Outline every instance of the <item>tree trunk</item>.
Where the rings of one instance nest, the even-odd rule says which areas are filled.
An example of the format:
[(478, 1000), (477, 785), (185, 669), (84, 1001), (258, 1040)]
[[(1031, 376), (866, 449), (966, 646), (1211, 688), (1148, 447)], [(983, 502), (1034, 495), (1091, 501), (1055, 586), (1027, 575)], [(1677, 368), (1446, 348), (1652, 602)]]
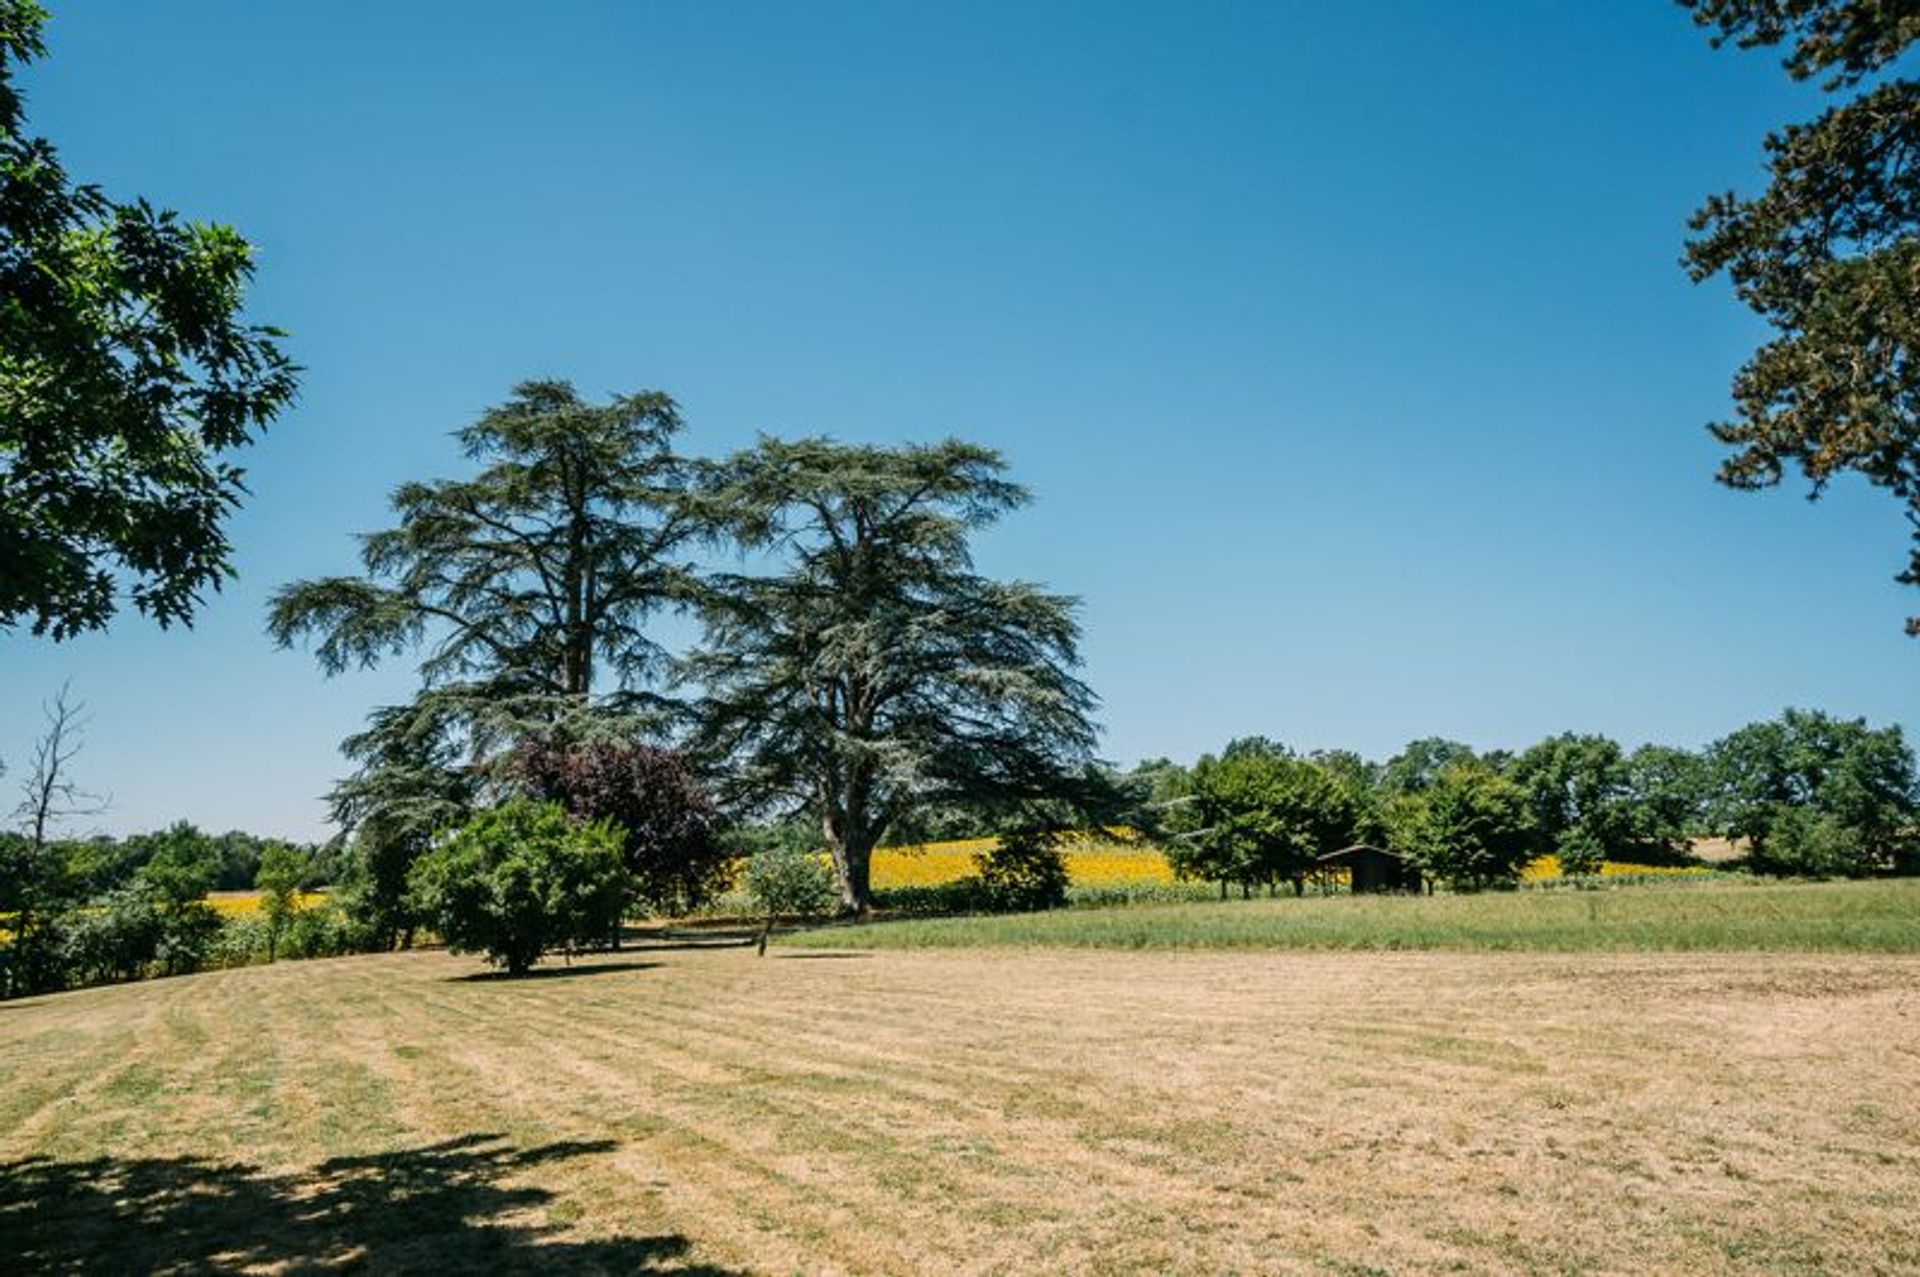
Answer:
[(827, 841), (839, 891), (841, 914), (853, 916), (863, 915), (871, 903), (871, 858), (875, 839), (871, 832), (858, 827), (855, 822), (830, 818), (823, 820), (823, 833)]

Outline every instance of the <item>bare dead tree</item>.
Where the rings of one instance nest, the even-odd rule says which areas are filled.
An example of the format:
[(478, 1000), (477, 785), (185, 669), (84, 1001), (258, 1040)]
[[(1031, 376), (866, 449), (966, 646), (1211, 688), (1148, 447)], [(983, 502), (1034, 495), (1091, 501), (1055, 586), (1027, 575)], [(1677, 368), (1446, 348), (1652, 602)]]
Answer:
[(42, 705), (46, 728), (32, 749), (28, 775), (22, 786), (23, 798), (14, 815), (31, 841), (36, 859), (46, 846), (50, 832), (60, 823), (74, 817), (98, 814), (106, 809), (106, 799), (83, 790), (71, 779), (70, 766), (82, 747), (82, 734), (88, 722), (84, 702), (70, 701), (70, 684), (64, 684), (51, 702)]
[(27, 839), (22, 888), (9, 926), (14, 936), (0, 968), (0, 992), (10, 996), (58, 988), (60, 976), (54, 953), (57, 937), (48, 922), (57, 906), (58, 878), (49, 861), (49, 839), (60, 824), (73, 817), (94, 814), (105, 809), (105, 800), (80, 788), (71, 777), (71, 764), (80, 751), (86, 721), (83, 704), (70, 698), (70, 685), (64, 684), (51, 702), (43, 704), (45, 728), (30, 752), (28, 772), (21, 786), (22, 799), (13, 813)]

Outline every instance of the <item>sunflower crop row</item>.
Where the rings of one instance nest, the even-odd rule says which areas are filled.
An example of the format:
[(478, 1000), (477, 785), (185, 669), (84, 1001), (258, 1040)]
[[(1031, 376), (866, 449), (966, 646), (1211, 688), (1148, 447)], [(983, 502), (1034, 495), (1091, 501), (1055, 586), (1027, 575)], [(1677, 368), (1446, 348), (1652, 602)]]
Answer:
[[(249, 916), (260, 912), (262, 892), (257, 891), (220, 891), (207, 894), (206, 901), (223, 917), (232, 918)], [(313, 907), (326, 899), (325, 893), (303, 891), (296, 896), (295, 907), (302, 910)]]
[[(1659, 866), (1613, 861), (1604, 861), (1599, 872), (1602, 877), (1694, 877), (1714, 874), (1714, 869), (1702, 866)], [(1533, 882), (1552, 880), (1564, 876), (1559, 858), (1553, 854), (1534, 859), (1522, 872), (1522, 881)]]
[[(877, 848), (872, 861), (872, 882), (875, 889), (941, 885), (977, 874), (976, 856), (991, 850), (997, 841), (991, 837)], [(1147, 846), (1116, 839), (1082, 835), (1069, 838), (1063, 850), (1071, 883), (1076, 886), (1119, 886), (1140, 883), (1168, 883), (1174, 878), (1163, 854)]]

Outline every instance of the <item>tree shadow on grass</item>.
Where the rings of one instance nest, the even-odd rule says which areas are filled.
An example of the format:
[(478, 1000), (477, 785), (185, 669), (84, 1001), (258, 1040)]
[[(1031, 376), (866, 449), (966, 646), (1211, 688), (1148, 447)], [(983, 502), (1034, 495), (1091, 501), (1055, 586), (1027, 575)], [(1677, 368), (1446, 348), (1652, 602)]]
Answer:
[(641, 961), (617, 961), (563, 966), (546, 966), (534, 968), (519, 976), (500, 970), (490, 970), (448, 977), (449, 982), (468, 983), (525, 980), (559, 979), (657, 969), (660, 963)]
[(706, 927), (685, 929), (667, 928), (652, 928), (644, 930), (630, 930), (623, 938), (623, 948), (635, 951), (673, 951), (726, 949), (743, 947), (757, 942), (759, 931), (757, 927)]
[(475, 1134), (430, 1146), (371, 1156), (336, 1158), (304, 1173), (286, 1174), (193, 1158), (98, 1159), (66, 1162), (37, 1157), (0, 1165), (0, 1264), (7, 1272), (220, 1274), (260, 1270), (299, 1275), (342, 1272), (448, 1274), (534, 1272), (566, 1274), (681, 1274), (685, 1277), (741, 1277), (729, 1270), (690, 1261), (688, 1240), (676, 1234), (568, 1240), (544, 1219), (554, 1192), (527, 1182), (531, 1170), (546, 1184), (565, 1172), (546, 1165), (615, 1148), (611, 1141), (557, 1143), (517, 1151), (495, 1135)]

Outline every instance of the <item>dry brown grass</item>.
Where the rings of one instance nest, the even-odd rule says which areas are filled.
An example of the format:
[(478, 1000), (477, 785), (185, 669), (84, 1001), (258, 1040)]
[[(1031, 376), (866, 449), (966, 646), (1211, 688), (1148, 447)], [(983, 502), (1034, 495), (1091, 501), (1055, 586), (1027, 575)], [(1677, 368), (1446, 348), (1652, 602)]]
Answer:
[(1750, 841), (1744, 838), (1732, 839), (1717, 837), (1692, 838), (1688, 845), (1688, 853), (1696, 859), (1711, 864), (1723, 864), (1743, 860), (1750, 854)]
[(753, 955), (727, 950), (641, 950), (526, 982), (469, 979), (479, 964), (434, 953), (292, 963), (0, 1006), (0, 1253), (33, 1269), (299, 1269), (305, 1257), (381, 1271), (1008, 1272), (1915, 1272), (1920, 1256), (1920, 960), (1896, 957), (999, 952)]

